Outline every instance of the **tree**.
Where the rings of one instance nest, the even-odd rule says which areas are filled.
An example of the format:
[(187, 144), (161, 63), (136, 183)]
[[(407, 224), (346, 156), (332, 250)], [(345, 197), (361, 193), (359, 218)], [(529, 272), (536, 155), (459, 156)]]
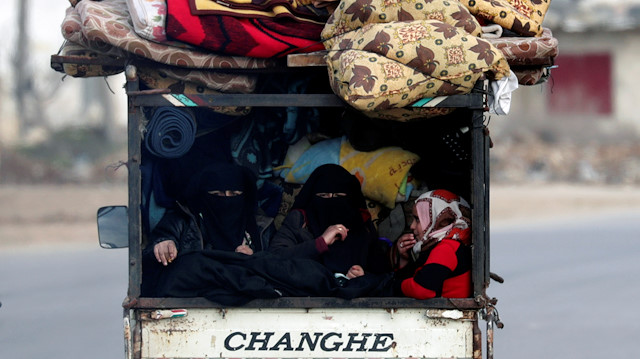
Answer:
[(42, 98), (35, 87), (35, 83), (33, 73), (29, 65), (30, 51), (30, 37), (28, 28), (28, 24), (30, 4), (30, 0), (16, 0), (18, 4), (17, 25), (17, 34), (15, 48), (15, 54), (12, 62), (14, 75), (14, 93), (16, 104), (16, 111), (20, 138), (24, 138), (29, 132), (29, 130), (37, 126), (42, 126), (46, 127), (47, 122), (44, 117)]

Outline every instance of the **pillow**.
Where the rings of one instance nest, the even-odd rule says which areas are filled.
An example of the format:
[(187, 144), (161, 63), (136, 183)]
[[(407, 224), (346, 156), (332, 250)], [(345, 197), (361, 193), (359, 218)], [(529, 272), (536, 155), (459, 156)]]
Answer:
[(167, 40), (166, 35), (165, 25), (167, 13), (167, 7), (166, 0), (127, 0), (127, 4), (135, 32), (141, 37), (152, 41), (163, 42)]
[(370, 24), (360, 29), (343, 34), (330, 50), (327, 60), (332, 90), (344, 100), (368, 116), (376, 116), (376, 112), (383, 112), (408, 106), (420, 99), (441, 96), (469, 93), (479, 79), (486, 75), (490, 79), (496, 80), (509, 75), (509, 66), (502, 53), (487, 41), (468, 34), (455, 27), (437, 20), (418, 20), (383, 24)]
[(336, 41), (336, 37), (345, 33), (373, 23), (387, 23), (399, 21), (424, 20), (438, 20), (460, 28), (474, 36), (480, 36), (482, 32), (480, 24), (476, 19), (458, 0), (431, 0), (397, 1), (391, 2), (387, 0), (346, 0), (340, 2), (339, 6), (328, 20), (321, 34), (326, 49), (331, 48)]
[(340, 165), (357, 177), (361, 184), (362, 191), (365, 197), (380, 203), (389, 208), (394, 208), (397, 200), (400, 189), (406, 186), (407, 177), (412, 166), (419, 161), (420, 157), (414, 153), (404, 150), (399, 147), (385, 147), (374, 151), (366, 152), (356, 151), (347, 140), (343, 139), (341, 143), (340, 154)]
[(463, 0), (463, 5), (467, 7), (477, 18), (501, 25), (503, 28), (508, 29), (522, 36), (540, 36), (543, 31), (542, 24), (547, 11), (550, 4), (550, 0)]
[(286, 154), (283, 163), (279, 166), (274, 169), (274, 174), (282, 178), (285, 178), (295, 163), (312, 145), (307, 136), (304, 136), (299, 140), (295, 143), (288, 146)]
[(318, 142), (311, 146), (303, 153), (299, 157), (288, 171), (282, 171), (280, 174), (284, 179), (288, 183), (300, 184), (305, 183), (312, 172), (319, 166), (330, 163), (333, 164), (339, 164), (341, 140), (340, 138), (336, 138)]

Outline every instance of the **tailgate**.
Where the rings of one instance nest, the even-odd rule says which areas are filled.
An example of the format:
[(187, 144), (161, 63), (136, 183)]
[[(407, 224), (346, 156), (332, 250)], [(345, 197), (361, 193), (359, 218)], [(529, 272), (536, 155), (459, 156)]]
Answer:
[(471, 358), (473, 351), (473, 326), (477, 316), (474, 310), (458, 310), (415, 308), (387, 309), (381, 308), (330, 308), (326, 309), (282, 308), (234, 308), (226, 309), (206, 308), (202, 309), (189, 309), (184, 316), (162, 319), (154, 319), (154, 311), (141, 310), (138, 315), (140, 328), (140, 343), (141, 358), (354, 358), (406, 358), (410, 357), (427, 358)]

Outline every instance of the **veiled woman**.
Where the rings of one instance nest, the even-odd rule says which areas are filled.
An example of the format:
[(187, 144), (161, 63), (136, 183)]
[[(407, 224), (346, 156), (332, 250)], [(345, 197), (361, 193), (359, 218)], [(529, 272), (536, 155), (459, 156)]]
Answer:
[(370, 217), (358, 179), (341, 166), (332, 164), (327, 164), (319, 167), (311, 174), (296, 198), (291, 210), (271, 242), (269, 250), (289, 257), (312, 258), (322, 263), (329, 269), (338, 275), (343, 275), (350, 279), (363, 275), (365, 271), (380, 273), (390, 270), (389, 260), (385, 252), (386, 246), (378, 237)]

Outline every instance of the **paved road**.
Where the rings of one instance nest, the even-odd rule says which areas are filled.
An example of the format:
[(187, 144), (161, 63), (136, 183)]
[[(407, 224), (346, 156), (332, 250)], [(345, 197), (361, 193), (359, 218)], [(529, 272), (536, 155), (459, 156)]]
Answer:
[(110, 250), (100, 249), (96, 242), (95, 246), (76, 249), (41, 250), (10, 253), (0, 253), (0, 347), (0, 358), (29, 359), (33, 358), (68, 359), (81, 358), (104, 359), (124, 359), (122, 332), (122, 301), (126, 295), (127, 271), (127, 250)]
[[(525, 228), (492, 228), (492, 270), (505, 278), (505, 284), (492, 283), (488, 294), (499, 298), (498, 309), (506, 328), (495, 332), (495, 358), (579, 358), (583, 359), (616, 357), (625, 358), (637, 357), (637, 342), (640, 331), (640, 313), (635, 302), (640, 296), (640, 281), (636, 278), (640, 272), (640, 214), (606, 216), (597, 220), (572, 221), (560, 224), (539, 224)], [(120, 306), (126, 290), (126, 250), (100, 250), (97, 246), (71, 250), (0, 253), (0, 358), (83, 358), (90, 352), (92, 359), (111, 359), (124, 358)]]
[(505, 284), (492, 283), (488, 291), (489, 295), (499, 298), (498, 310), (505, 327), (495, 332), (495, 358), (537, 359), (542, 358), (574, 358), (589, 359), (638, 357), (638, 339), (640, 335), (640, 314), (636, 302), (640, 294), (640, 212), (591, 218), (552, 225), (538, 225), (518, 229), (492, 230), (491, 269), (505, 278)]

